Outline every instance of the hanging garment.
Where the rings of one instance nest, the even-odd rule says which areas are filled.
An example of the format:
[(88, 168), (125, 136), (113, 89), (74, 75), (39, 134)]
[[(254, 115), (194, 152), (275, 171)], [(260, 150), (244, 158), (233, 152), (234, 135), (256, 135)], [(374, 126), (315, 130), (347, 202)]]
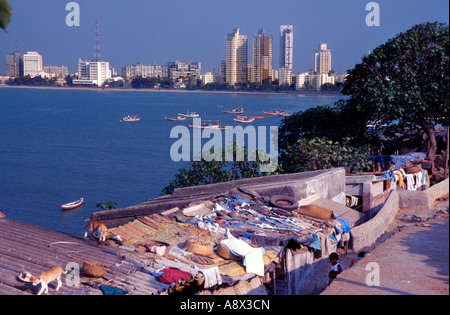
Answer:
[(217, 265), (215, 267), (203, 269), (197, 268), (204, 276), (205, 280), (204, 284), (204, 288), (208, 288), (212, 287), (216, 285), (221, 285), (222, 283), (222, 279)]

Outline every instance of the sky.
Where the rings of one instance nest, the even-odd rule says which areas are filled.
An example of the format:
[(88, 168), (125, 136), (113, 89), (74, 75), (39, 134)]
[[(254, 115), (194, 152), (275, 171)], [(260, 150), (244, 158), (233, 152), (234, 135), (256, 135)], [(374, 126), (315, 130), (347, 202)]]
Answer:
[[(294, 25), (294, 45), (293, 68), (294, 73), (306, 72), (314, 67), (314, 54), (319, 43), (327, 43), (332, 53), (332, 68), (341, 73), (353, 68), (366, 53), (413, 26), (425, 22), (437, 22), (449, 23), (449, 0), (443, 0), (271, 0), (89, 0), (8, 0), (12, 8), (12, 18), (6, 32), (0, 29), (0, 75), (5, 73), (5, 55), (14, 51), (14, 41), (18, 40), (19, 52), (36, 51), (43, 55), (43, 65), (67, 65), (71, 73), (76, 72), (78, 59), (93, 60), (95, 53), (95, 20), (99, 22), (102, 60), (109, 61), (120, 75), (122, 65), (139, 63), (161, 65), (171, 61), (194, 61), (202, 63), (202, 73), (219, 68), (221, 60), (225, 59), (226, 36), (239, 26), (241, 34), (248, 35), (248, 62), (251, 62), (252, 37), (263, 27), (267, 35), (273, 35), (273, 69), (279, 69), (279, 25)], [(80, 26), (67, 26), (65, 17), (72, 12), (65, 9), (69, 1), (78, 3), (80, 10)], [(366, 10), (366, 5), (372, 1), (379, 5), (380, 26), (367, 26), (366, 15), (373, 14), (373, 10)]]

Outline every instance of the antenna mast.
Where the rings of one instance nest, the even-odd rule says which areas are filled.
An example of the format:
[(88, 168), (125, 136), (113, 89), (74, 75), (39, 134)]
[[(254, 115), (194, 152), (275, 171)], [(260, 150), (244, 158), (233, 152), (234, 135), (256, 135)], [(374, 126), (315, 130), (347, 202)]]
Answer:
[(101, 61), (101, 55), (100, 40), (99, 25), (98, 20), (96, 20), (95, 25), (96, 25), (95, 40), (95, 61), (97, 62)]

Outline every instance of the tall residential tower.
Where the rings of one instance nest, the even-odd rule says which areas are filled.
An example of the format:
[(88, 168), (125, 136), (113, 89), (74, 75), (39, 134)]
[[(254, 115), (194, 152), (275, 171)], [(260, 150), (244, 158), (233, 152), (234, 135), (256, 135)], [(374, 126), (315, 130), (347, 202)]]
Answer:
[(251, 69), (252, 73), (249, 81), (262, 84), (270, 84), (272, 80), (273, 60), (272, 55), (272, 51), (273, 41), (272, 36), (266, 35), (264, 29), (258, 31), (258, 33), (253, 36), (253, 64)]
[(248, 40), (246, 35), (240, 35), (240, 29), (236, 27), (230, 35), (229, 33), (226, 42), (226, 83), (233, 85), (240, 83), (247, 82), (247, 42)]
[(331, 50), (327, 49), (327, 44), (325, 43), (320, 43), (318, 46), (318, 50), (316, 50), (315, 57), (315, 66), (314, 70), (319, 74), (328, 74), (331, 70)]
[(293, 38), (294, 40), (293, 25), (280, 25), (280, 46), (279, 69), (279, 75), (280, 85), (285, 84), (291, 85), (291, 79), (293, 67)]

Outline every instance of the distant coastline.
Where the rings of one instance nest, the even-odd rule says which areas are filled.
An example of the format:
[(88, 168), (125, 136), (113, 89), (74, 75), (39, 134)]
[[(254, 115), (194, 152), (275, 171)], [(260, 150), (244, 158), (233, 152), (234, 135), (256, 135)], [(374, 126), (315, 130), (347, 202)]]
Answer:
[(118, 88), (112, 87), (104, 88), (98, 87), (60, 86), (62, 87), (54, 86), (43, 86), (11, 85), (1, 84), (0, 88), (23, 89), (36, 89), (59, 90), (69, 90), (92, 91), (99, 91), (97, 92), (107, 91), (139, 92), (171, 93), (194, 93), (217, 94), (257, 94), (261, 95), (265, 94), (304, 95), (331, 96), (342, 95), (340, 91), (281, 91), (277, 92), (269, 91), (232, 91), (210, 90), (203, 90), (199, 89), (195, 90), (181, 89), (167, 89), (161, 88), (157, 89), (153, 88), (149, 89), (145, 88), (138, 89), (130, 88)]

